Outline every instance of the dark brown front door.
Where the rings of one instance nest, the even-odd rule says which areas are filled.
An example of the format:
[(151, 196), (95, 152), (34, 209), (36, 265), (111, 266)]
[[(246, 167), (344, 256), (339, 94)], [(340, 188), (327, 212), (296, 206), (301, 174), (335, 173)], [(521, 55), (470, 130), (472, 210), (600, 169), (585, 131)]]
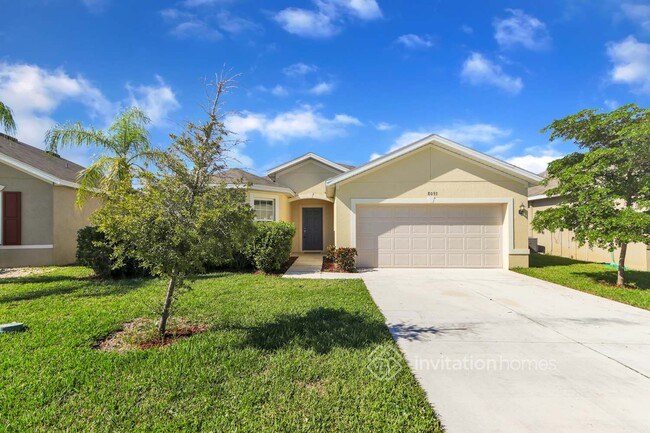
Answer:
[(21, 245), (21, 193), (4, 191), (2, 195), (2, 245)]
[(323, 249), (323, 217), (322, 208), (302, 208), (302, 249), (306, 251), (312, 250), (319, 251)]

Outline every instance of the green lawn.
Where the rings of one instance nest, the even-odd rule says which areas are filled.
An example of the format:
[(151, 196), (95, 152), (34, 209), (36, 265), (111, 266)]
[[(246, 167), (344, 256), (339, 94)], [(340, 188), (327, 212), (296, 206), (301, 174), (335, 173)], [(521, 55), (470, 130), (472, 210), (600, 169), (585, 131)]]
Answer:
[(19, 321), (30, 327), (25, 333), (0, 334), (0, 431), (159, 431), (354, 432), (436, 432), (441, 430), (431, 406), (402, 359), (402, 370), (393, 380), (378, 380), (367, 369), (369, 355), (375, 348), (395, 346), (380, 314), (361, 280), (294, 280), (247, 274), (214, 274), (198, 279), (193, 290), (182, 294), (174, 308), (175, 315), (211, 326), (209, 331), (162, 348), (120, 353), (102, 352), (92, 348), (95, 341), (119, 329), (121, 324), (139, 317), (155, 317), (164, 296), (165, 282), (148, 278), (105, 283), (90, 279), (86, 268), (59, 268), (41, 275), (0, 281), (0, 323)]
[(548, 255), (530, 254), (530, 267), (513, 269), (516, 272), (610, 299), (650, 310), (650, 272), (632, 271), (626, 271), (626, 288), (619, 288), (615, 286), (617, 274), (616, 269), (607, 267), (603, 264), (586, 262)]

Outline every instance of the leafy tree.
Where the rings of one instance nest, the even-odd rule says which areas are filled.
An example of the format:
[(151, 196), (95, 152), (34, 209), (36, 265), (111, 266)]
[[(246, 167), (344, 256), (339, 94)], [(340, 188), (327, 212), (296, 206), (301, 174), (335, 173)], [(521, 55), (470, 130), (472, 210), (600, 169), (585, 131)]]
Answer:
[(0, 100), (0, 124), (7, 134), (12, 135), (16, 133), (16, 127), (12, 111), (8, 106), (4, 104)]
[(80, 207), (90, 196), (98, 195), (103, 196), (116, 192), (122, 184), (131, 185), (140, 167), (139, 162), (144, 160), (150, 150), (150, 141), (147, 126), (151, 120), (138, 108), (131, 108), (121, 113), (113, 122), (106, 131), (89, 127), (84, 127), (78, 122), (73, 124), (69, 123), (55, 126), (47, 132), (45, 140), (47, 151), (57, 155), (60, 147), (99, 147), (104, 153), (87, 168), (78, 173), (78, 181), (80, 185), (77, 197), (77, 202)]
[(207, 120), (199, 124), (187, 123), (185, 131), (180, 135), (170, 135), (172, 142), (168, 149), (151, 153), (149, 157), (155, 167), (153, 171), (141, 171), (139, 179), (142, 187), (135, 189), (123, 184), (115, 194), (108, 195), (104, 206), (93, 215), (93, 221), (113, 245), (118, 259), (135, 258), (155, 275), (168, 279), (167, 292), (158, 328), (163, 336), (177, 288), (187, 287), (193, 275), (202, 272), (207, 264), (219, 264), (231, 259), (233, 251), (246, 243), (253, 232), (253, 211), (246, 202), (244, 188), (226, 188), (223, 183), (215, 184), (215, 179), (226, 167), (226, 138), (228, 133), (223, 124), (219, 111), (221, 95), (229, 88), (229, 79), (216, 82), (216, 96), (210, 98), (210, 107), (206, 110)]
[(561, 196), (563, 200), (559, 205), (537, 213), (531, 223), (536, 231), (569, 229), (574, 231), (576, 241), (581, 245), (588, 243), (612, 251), (620, 247), (617, 286), (623, 286), (625, 282), (625, 261), (628, 244), (636, 242), (650, 243), (650, 110), (630, 104), (608, 113), (602, 113), (597, 110), (583, 110), (576, 114), (553, 122), (541, 132), (551, 131), (550, 139), (572, 140), (585, 151), (570, 154), (549, 164), (547, 177), (543, 183), (547, 185), (550, 179), (558, 179), (558, 186), (546, 191), (549, 196)]

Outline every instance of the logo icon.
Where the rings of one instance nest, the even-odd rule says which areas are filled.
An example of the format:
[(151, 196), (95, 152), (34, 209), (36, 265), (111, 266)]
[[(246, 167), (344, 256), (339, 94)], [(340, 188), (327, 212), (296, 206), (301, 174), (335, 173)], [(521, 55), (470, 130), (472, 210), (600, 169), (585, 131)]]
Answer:
[(379, 380), (392, 380), (403, 368), (401, 360), (402, 358), (401, 354), (397, 348), (393, 345), (387, 345), (378, 347), (372, 351), (368, 358), (368, 363), (367, 368), (374, 377)]

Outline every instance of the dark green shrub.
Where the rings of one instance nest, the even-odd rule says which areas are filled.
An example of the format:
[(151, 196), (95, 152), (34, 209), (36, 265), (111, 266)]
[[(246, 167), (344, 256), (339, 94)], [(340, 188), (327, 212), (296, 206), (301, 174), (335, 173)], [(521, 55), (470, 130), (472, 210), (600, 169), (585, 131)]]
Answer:
[(357, 252), (356, 248), (340, 247), (335, 250), (334, 259), (335, 264), (337, 265), (339, 269), (345, 272), (356, 272), (356, 260)]
[(333, 245), (329, 245), (324, 256), (325, 261), (330, 262), (335, 262), (336, 254), (336, 247)]
[(281, 221), (279, 222), (260, 222), (256, 223), (256, 232), (254, 238), (245, 248), (245, 254), (257, 269), (266, 272), (278, 272), (290, 257), (293, 238), (295, 234), (295, 224)]
[(93, 226), (89, 226), (79, 230), (77, 236), (77, 247), (76, 258), (79, 265), (90, 267), (100, 278), (134, 277), (147, 275), (147, 271), (142, 268), (132, 259), (127, 259), (121, 266), (116, 266), (116, 261), (112, 258), (113, 248), (106, 239), (103, 233)]

